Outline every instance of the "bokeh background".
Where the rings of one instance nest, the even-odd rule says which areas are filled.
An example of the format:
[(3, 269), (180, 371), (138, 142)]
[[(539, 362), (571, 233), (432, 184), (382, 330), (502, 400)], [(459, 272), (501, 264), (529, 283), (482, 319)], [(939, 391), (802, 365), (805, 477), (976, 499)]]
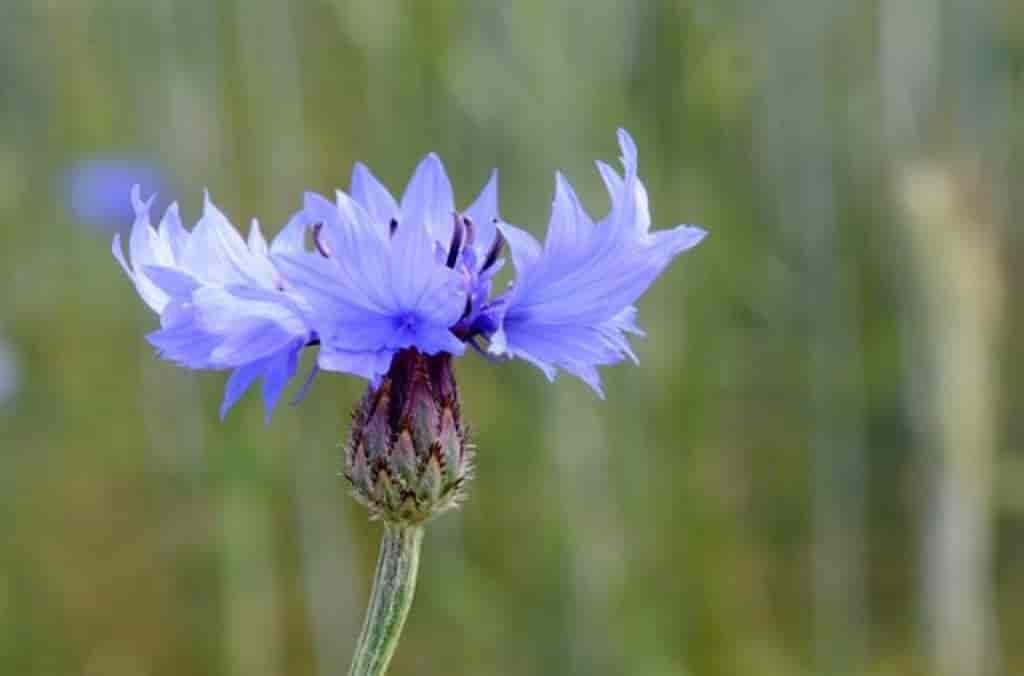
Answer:
[(273, 233), (299, 205), (302, 190), (346, 186), (352, 162), (361, 159), (398, 190), (422, 154), (439, 151), (465, 205), (498, 166), (504, 218), (543, 232), (557, 167), (567, 172), (595, 216), (608, 208), (593, 159), (615, 159), (617, 125), (635, 134), (656, 224), (703, 223), (712, 235), (668, 271), (639, 305), (649, 337), (636, 343), (642, 366), (605, 369), (607, 402), (570, 377), (551, 385), (531, 366), (462, 359), (458, 373), (479, 449), (478, 475), (468, 505), (428, 529), (418, 596), (391, 673), (428, 675), (987, 675), (1024, 673), (1024, 308), (1017, 293), (1024, 281), (1024, 5), (1014, 0), (545, 2), (0, 0), (0, 673), (16, 675), (342, 674), (361, 623), (380, 530), (346, 494), (338, 450), (361, 383), (339, 375), (320, 377), (302, 406), (281, 408), (267, 426), (255, 395), (218, 422), (223, 373), (189, 373), (157, 360), (142, 336), (156, 324), (110, 256), (110, 235), (129, 226), (124, 186), (134, 179), (180, 203), (191, 224), (206, 186), (237, 225), (255, 216)]

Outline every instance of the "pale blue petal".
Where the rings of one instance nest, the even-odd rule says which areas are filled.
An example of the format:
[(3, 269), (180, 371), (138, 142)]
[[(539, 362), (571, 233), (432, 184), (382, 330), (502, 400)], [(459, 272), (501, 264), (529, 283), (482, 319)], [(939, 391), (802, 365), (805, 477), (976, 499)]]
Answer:
[(475, 201), (464, 211), (464, 215), (472, 221), (475, 231), (475, 240), (473, 246), (481, 260), (492, 245), (496, 232), (496, 224), (500, 219), (498, 208), (498, 170), (493, 170), (488, 181)]
[(707, 231), (697, 226), (681, 225), (669, 230), (652, 233), (652, 248), (661, 255), (670, 258), (698, 245), (707, 235)]
[(596, 165), (607, 190), (609, 194), (612, 205), (612, 211), (616, 211), (617, 208), (621, 209), (620, 203), (624, 187), (623, 179), (614, 168), (602, 161), (597, 161)]
[(263, 391), (265, 412), (265, 421), (269, 422), (272, 412), (288, 382), (296, 373), (298, 365), (298, 353), (302, 345), (299, 343), (268, 360), (264, 375)]
[(240, 399), (251, 385), (262, 373), (265, 367), (264, 362), (260, 361), (247, 364), (233, 371), (226, 384), (224, 396), (219, 412), (221, 420), (225, 419), (228, 412)]
[(210, 354), (210, 362), (220, 368), (234, 368), (251, 361), (272, 357), (287, 349), (296, 339), (296, 335), (271, 321), (253, 319), (236, 325), (231, 333), (226, 335)]
[(177, 202), (173, 202), (167, 208), (161, 220), (158, 230), (160, 236), (166, 243), (175, 261), (179, 261), (189, 237), (189, 233), (182, 225)]
[(431, 152), (417, 167), (402, 197), (398, 229), (425, 228), (431, 237), (446, 246), (452, 237), (454, 205), (452, 188), (440, 158)]
[(197, 323), (206, 330), (221, 335), (228, 335), (237, 331), (237, 327), (253, 321), (268, 321), (278, 324), (286, 331), (296, 335), (305, 335), (306, 329), (302, 316), (297, 316), (289, 296), (282, 293), (265, 293), (249, 299), (236, 291), (236, 287), (202, 287), (193, 293), (192, 301)]
[[(292, 257), (293, 262), (304, 261), (319, 269), (320, 280), (335, 275), (330, 283), (340, 285), (338, 291), (347, 301), (382, 311), (393, 304), (389, 275), (389, 251), (391, 244), (386, 233), (375, 226), (364, 209), (344, 193), (338, 192), (335, 204), (314, 193), (306, 193), (304, 210), (310, 223), (321, 224), (316, 234), (320, 259), (325, 252), (329, 257), (327, 265), (312, 264), (305, 253)], [(285, 268), (292, 269), (285, 265), (282, 270), (287, 278), (299, 273), (286, 271)]]
[(206, 192), (204, 196), (203, 213), (182, 253), (181, 266), (196, 277), (212, 284), (222, 284), (267, 283), (273, 276), (273, 270), (268, 261), (252, 254), (245, 241), (220, 210), (215, 206)]
[(257, 256), (264, 257), (268, 256), (269, 252), (268, 244), (260, 228), (258, 221), (254, 218), (251, 222), (250, 231), (247, 240), (247, 244), (251, 253)]
[(161, 266), (145, 266), (142, 270), (149, 280), (168, 296), (174, 298), (190, 297), (193, 292), (200, 286), (198, 281), (190, 275), (173, 268)]
[(442, 325), (423, 323), (402, 342), (407, 342), (407, 347), (415, 347), (428, 354), (438, 354), (442, 352), (447, 352), (456, 356), (462, 355), (465, 350), (465, 343), (454, 336), (447, 326)]
[(642, 337), (646, 335), (645, 331), (636, 322), (638, 312), (635, 307), (631, 306), (626, 308), (615, 317), (614, 321), (620, 330), (638, 336)]
[(305, 234), (309, 224), (304, 211), (300, 211), (293, 215), (285, 226), (272, 241), (269, 249), (272, 254), (281, 254), (296, 253), (304, 250)]
[(537, 262), (542, 251), (541, 245), (529, 232), (507, 223), (500, 222), (497, 226), (502, 233), (508, 244), (516, 271), (520, 276), (528, 272)]
[(160, 356), (165, 359), (186, 367), (195, 369), (218, 368), (215, 364), (211, 363), (209, 356), (221, 341), (220, 337), (209, 333), (192, 324), (187, 323), (164, 327), (147, 335), (147, 340), (157, 351)]
[(348, 268), (335, 261), (324, 259), (317, 254), (301, 253), (273, 258), (290, 286), (296, 290), (310, 306), (312, 317), (334, 317), (355, 322), (367, 314), (386, 314), (387, 308), (374, 302), (363, 290), (362, 284), (349, 272)]
[(350, 187), (351, 197), (362, 206), (375, 224), (387, 227), (390, 221), (399, 217), (399, 207), (391, 193), (362, 163), (356, 163), (353, 170)]
[(626, 226), (635, 233), (644, 234), (649, 230), (650, 224), (647, 193), (638, 176), (638, 155), (635, 143), (630, 135), (623, 129), (618, 129), (618, 140), (622, 154), (620, 158), (624, 168), (623, 182), (621, 191), (612, 194), (613, 202), (616, 206), (613, 216), (618, 222), (620, 226)]
[(337, 225), (340, 217), (336, 205), (317, 193), (313, 192), (305, 192), (303, 202), (303, 209), (307, 221), (312, 224), (333, 225)]
[(545, 256), (568, 263), (586, 253), (586, 248), (593, 231), (593, 223), (582, 207), (571, 184), (559, 172), (556, 176), (556, 189), (547, 236), (544, 247)]
[(390, 366), (391, 359), (397, 351), (390, 349), (385, 349), (361, 351), (352, 351), (342, 350), (326, 345), (321, 348), (318, 359), (318, 364), (323, 370), (347, 373), (373, 381), (386, 373)]
[[(336, 207), (340, 220), (340, 225), (344, 227), (349, 238), (349, 255), (353, 256), (364, 251), (369, 242), (373, 245), (372, 253), (380, 255), (387, 249), (384, 245), (390, 238), (390, 232), (389, 228), (383, 228), (374, 222), (370, 214), (356, 201), (342, 191), (336, 191)], [(373, 261), (379, 264), (383, 261)]]
[(434, 240), (426, 229), (416, 224), (403, 222), (399, 226), (391, 241), (391, 287), (393, 295), (398, 306), (412, 309), (418, 306), (420, 298), (424, 295), (424, 281), (431, 278), (431, 268), (444, 269), (443, 264), (435, 263), (434, 252)]
[(164, 242), (150, 224), (149, 213), (153, 198), (145, 201), (141, 200), (138, 186), (134, 186), (131, 197), (135, 218), (131, 231), (128, 245), (131, 262), (130, 267), (121, 250), (120, 237), (115, 234), (114, 243), (114, 253), (119, 262), (132, 279), (140, 296), (148, 306), (159, 314), (166, 305), (168, 300), (167, 295), (148, 279), (140, 270), (146, 265), (174, 265), (173, 256), (166, 242)]

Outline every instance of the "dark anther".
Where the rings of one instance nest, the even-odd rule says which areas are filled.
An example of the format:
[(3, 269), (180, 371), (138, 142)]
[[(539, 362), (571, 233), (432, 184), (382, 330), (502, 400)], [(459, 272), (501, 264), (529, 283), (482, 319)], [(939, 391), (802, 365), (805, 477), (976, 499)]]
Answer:
[(505, 240), (500, 230), (496, 230), (494, 241), (486, 256), (481, 268), (481, 272), (485, 271), (494, 265), (497, 261), (502, 252), (505, 242)]
[(397, 219), (393, 218), (389, 222), (389, 231), (391, 236), (394, 235), (398, 227), (398, 223)]
[(318, 222), (311, 227), (313, 243), (317, 250), (323, 257), (328, 258), (332, 255), (329, 246), (321, 238), (323, 227), (323, 223)]
[(451, 242), (446, 263), (447, 267), (454, 268), (461, 250), (464, 231), (463, 225), (457, 213), (453, 217), (453, 230)]
[(462, 222), (466, 232), (465, 237), (464, 247), (467, 248), (471, 247), (475, 241), (475, 226), (471, 219), (465, 216), (462, 216)]

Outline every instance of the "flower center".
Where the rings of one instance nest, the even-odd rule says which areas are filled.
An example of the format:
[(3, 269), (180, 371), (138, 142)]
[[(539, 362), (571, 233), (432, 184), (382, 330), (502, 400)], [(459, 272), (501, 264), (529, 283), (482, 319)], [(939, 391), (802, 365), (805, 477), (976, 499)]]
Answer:
[(415, 333), (419, 323), (419, 318), (414, 314), (410, 313), (406, 313), (393, 318), (394, 326), (396, 330), (402, 331), (410, 333)]

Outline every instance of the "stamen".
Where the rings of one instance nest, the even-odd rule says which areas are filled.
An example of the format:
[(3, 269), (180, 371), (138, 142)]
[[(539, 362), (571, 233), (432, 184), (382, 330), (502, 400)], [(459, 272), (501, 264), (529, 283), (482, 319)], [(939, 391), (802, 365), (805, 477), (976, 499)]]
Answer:
[(464, 229), (461, 220), (457, 214), (453, 214), (453, 229), (452, 238), (448, 253), (446, 264), (448, 268), (454, 268), (461, 250), (462, 242), (464, 233)]
[(465, 249), (471, 247), (475, 241), (475, 226), (471, 219), (465, 216), (462, 216), (462, 221), (466, 232), (464, 245)]
[(321, 237), (323, 228), (323, 223), (318, 222), (311, 227), (313, 243), (317, 250), (323, 257), (328, 258), (331, 256), (331, 250), (325, 241), (323, 241)]
[(395, 236), (394, 235), (398, 227), (398, 222), (396, 218), (391, 218), (389, 222), (389, 231), (391, 236)]
[(502, 234), (501, 231), (496, 229), (494, 242), (489, 250), (481, 267), (481, 272), (485, 271), (491, 267), (496, 263), (502, 252), (505, 243), (505, 239)]

